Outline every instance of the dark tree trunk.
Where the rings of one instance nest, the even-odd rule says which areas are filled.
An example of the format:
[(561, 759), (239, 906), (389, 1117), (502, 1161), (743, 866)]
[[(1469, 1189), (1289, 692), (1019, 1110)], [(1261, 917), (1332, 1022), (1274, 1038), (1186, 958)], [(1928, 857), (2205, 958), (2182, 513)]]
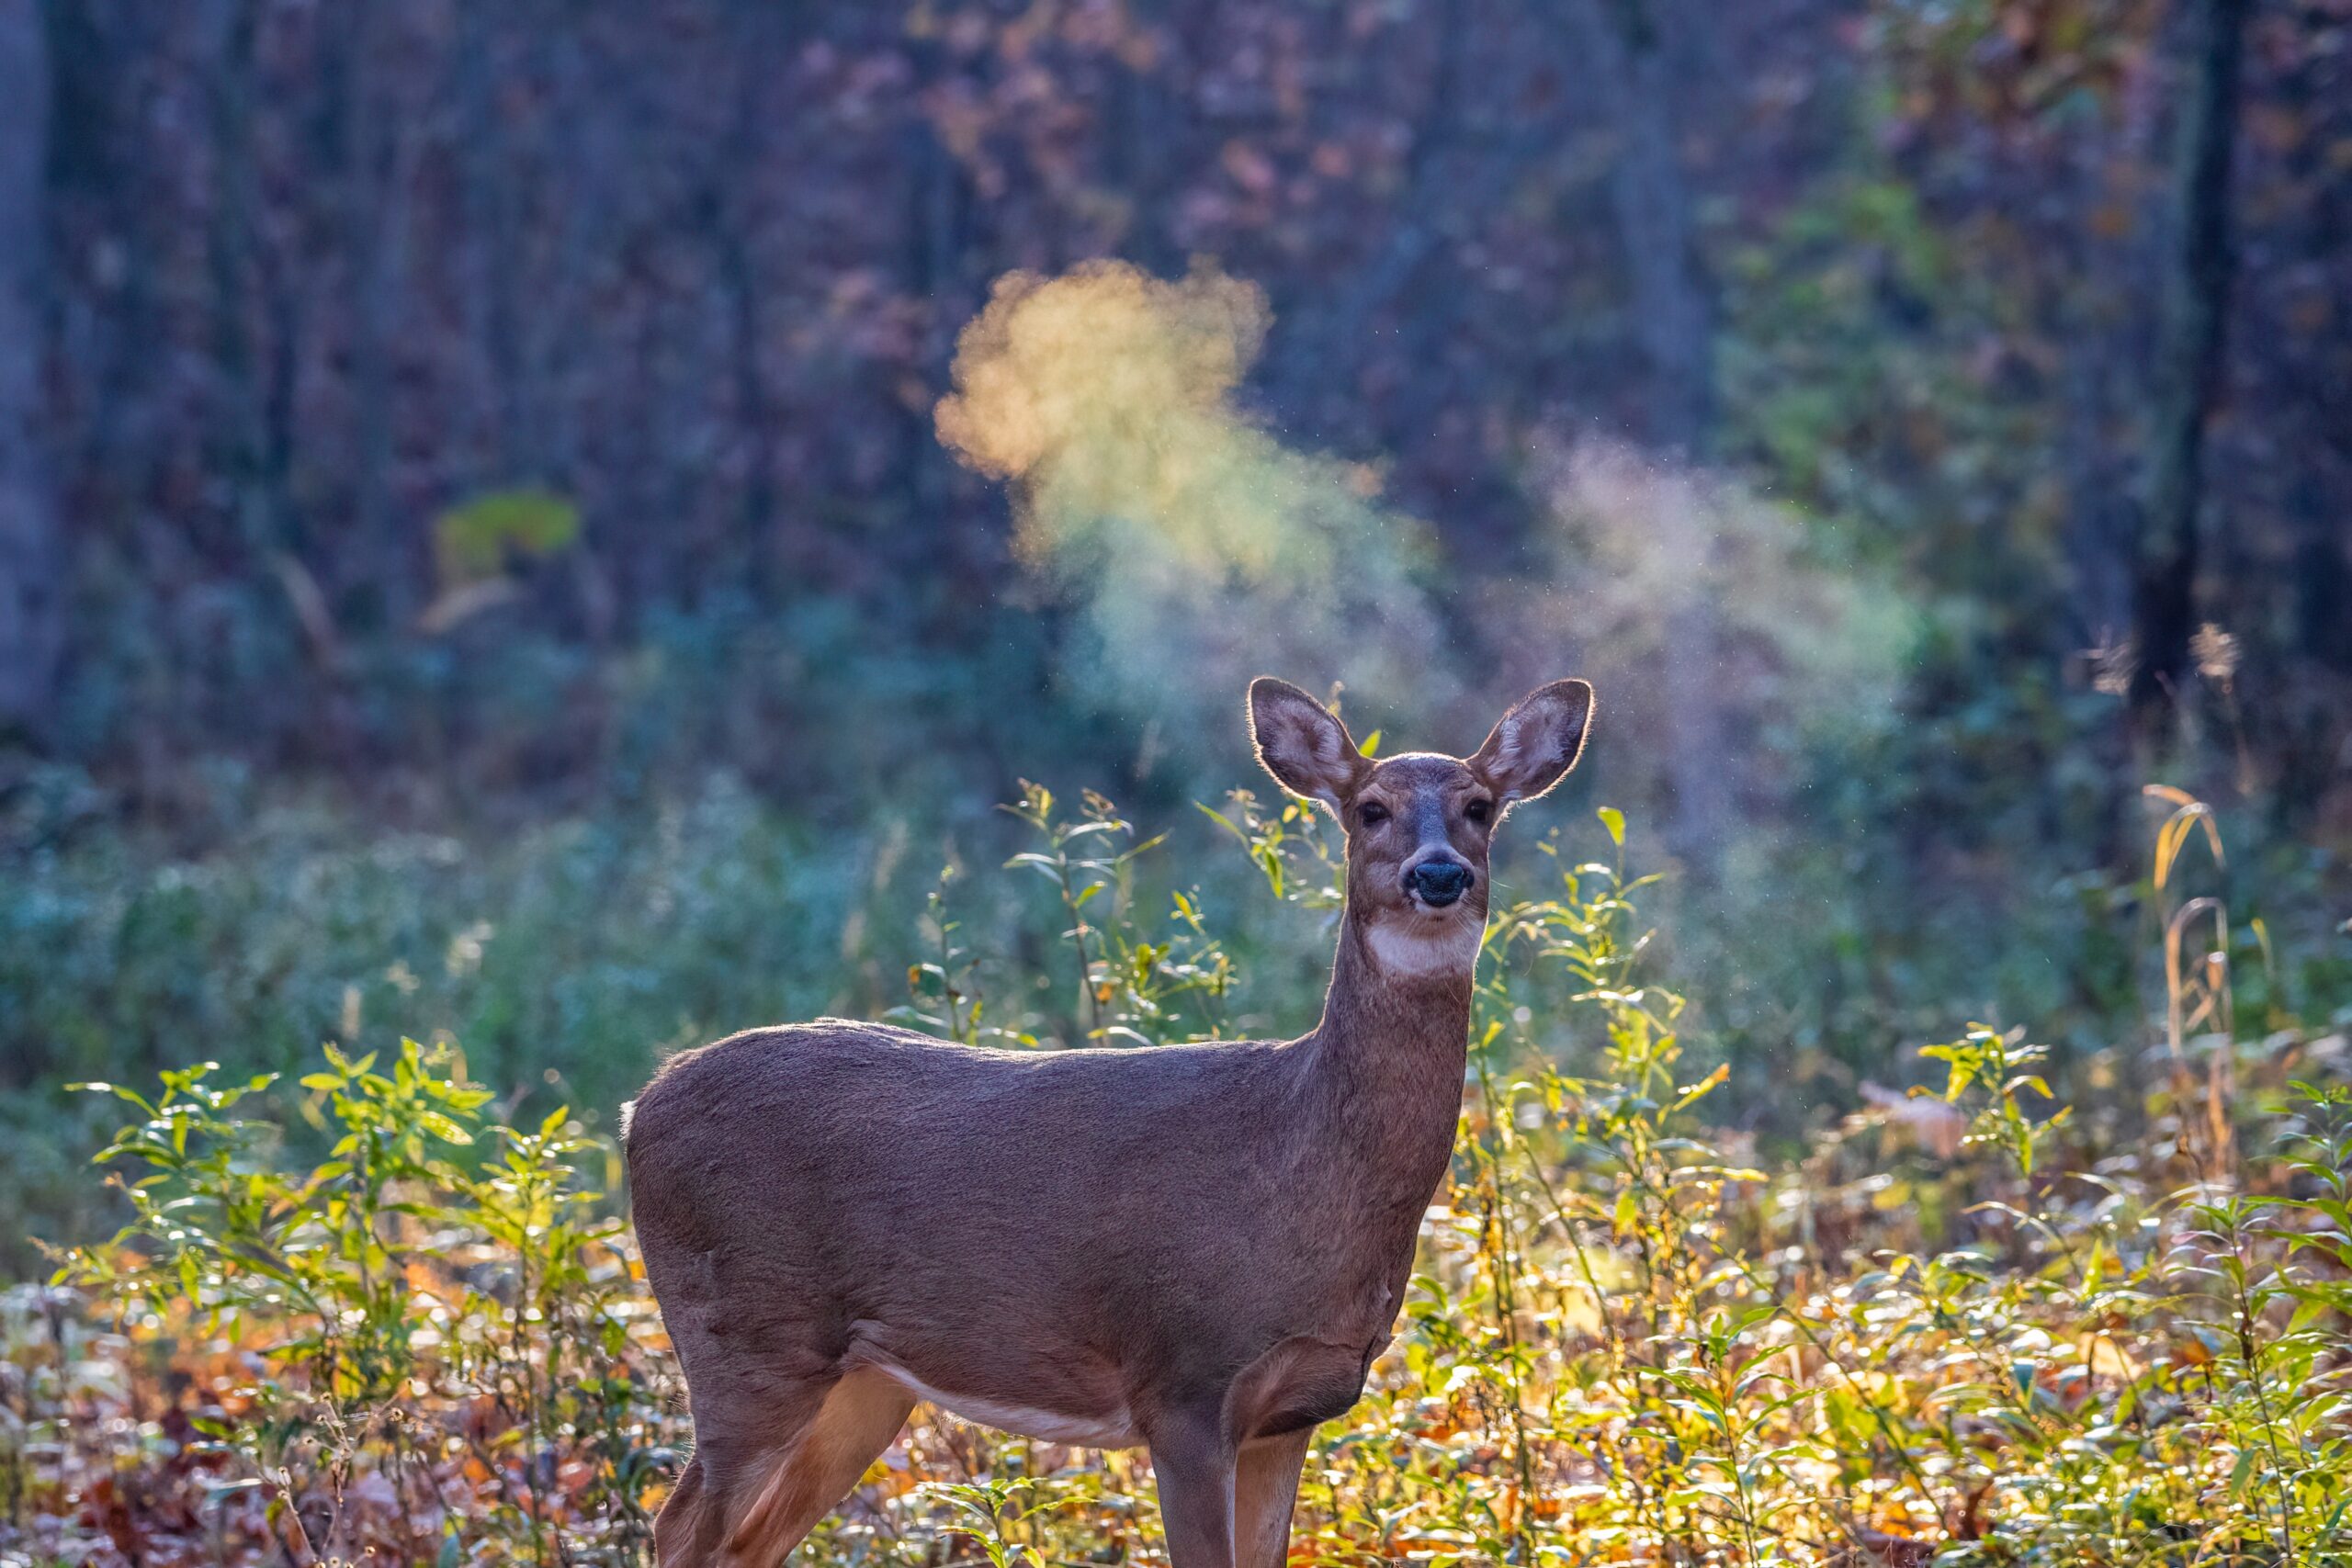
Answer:
[(766, 5), (745, 6), (729, 34), (738, 53), (731, 118), (714, 157), (705, 195), (715, 271), (724, 298), (735, 423), (741, 434), (744, 464), (736, 543), (754, 593), (763, 604), (774, 601), (779, 580), (776, 410), (763, 361), (768, 310), (761, 257), (763, 225), (758, 178), (768, 152), (766, 129), (771, 122), (766, 87), (789, 73), (797, 34), (790, 13)]
[(63, 638), (62, 542), (43, 427), (41, 384), (46, 335), (43, 293), (47, 234), (43, 208), (50, 97), (49, 59), (39, 0), (0, 0), (0, 730), (40, 735), (53, 715), (56, 673)]
[(775, 414), (762, 366), (764, 313), (751, 231), (755, 220), (743, 196), (720, 194), (714, 242), (716, 270), (725, 299), (734, 415), (745, 446), (737, 545), (755, 594), (763, 601), (773, 596), (775, 570)]
[(2230, 198), (2245, 29), (2252, 0), (2188, 0), (2189, 85), (2179, 125), (2177, 155), (2177, 235), (2167, 266), (2153, 391), (2153, 413), (2135, 565), (2134, 617), (2138, 660), (2131, 694), (2136, 724), (2143, 738), (2157, 739), (2170, 729), (2176, 704), (2190, 668), (2199, 547), (2198, 516), (2202, 498), (2205, 425), (2221, 387), (2228, 303), (2235, 261)]
[(401, 326), (407, 257), (411, 140), (392, 101), (395, 82), (381, 62), (395, 25), (378, 0), (345, 0), (339, 43), (348, 52), (343, 83), (346, 151), (342, 219), (349, 265), (354, 433), (351, 491), (366, 578), (375, 586), (377, 618), (385, 626), (404, 626), (413, 615), (412, 552), (403, 520), (397, 513), (391, 489), (393, 460), (393, 344)]
[[(1713, 439), (1715, 300), (1696, 231), (1694, 195), (1681, 159), (1677, 84), (1667, 52), (1667, 0), (1585, 0), (1582, 17), (1597, 86), (1618, 145), (1609, 189), (1629, 282), (1632, 334), (1647, 369), (1644, 436), (1651, 448), (1668, 458), (1704, 459)], [(1713, 520), (1696, 502), (1662, 507), (1659, 535), (1649, 546), (1683, 565), (1690, 580), (1670, 613), (1663, 681), (1667, 711), (1659, 716), (1673, 797), (1668, 828), (1670, 843), (1688, 869), (1703, 880), (1713, 875), (1733, 822), (1728, 717), (1721, 692), (1722, 637), (1712, 581), (1714, 565)]]
[[(931, 118), (925, 96), (944, 67), (939, 50), (928, 41), (913, 49), (914, 82), (902, 130), (905, 213), (904, 286), (910, 296), (923, 303), (926, 330), (922, 370), (942, 381), (956, 332), (973, 302), (966, 298), (971, 265), (973, 194), (968, 175), (946, 145)], [(904, 405), (899, 413), (904, 451), (905, 504), (909, 517), (920, 525), (940, 514), (947, 503), (948, 476), (928, 409)]]
[[(1308, 434), (1342, 419), (1341, 410), (1357, 397), (1363, 344), (1376, 335), (1379, 319), (1410, 290), (1421, 269), (1442, 251), (1446, 240), (1445, 220), (1450, 210), (1480, 209), (1499, 198), (1523, 158), (1502, 149), (1473, 164), (1472, 189), (1450, 187), (1445, 175), (1461, 173), (1453, 155), (1462, 140), (1464, 85), (1460, 79), (1471, 24), (1465, 0), (1442, 0), (1432, 15), (1427, 96), (1416, 118), (1403, 164), (1403, 189), (1391, 216), (1383, 222), (1384, 242), (1323, 301), (1317, 289), (1301, 323), (1288, 332), (1280, 365), (1265, 379), (1269, 400)], [(1541, 147), (1536, 128), (1528, 128), (1527, 149)]]
[(278, 411), (272, 387), (273, 348), (254, 328), (255, 295), (266, 331), (283, 333), (289, 325), (285, 299), (291, 281), (270, 273), (258, 227), (265, 205), (255, 161), (256, 52), (261, 9), (255, 0), (220, 0), (211, 17), (217, 51), (206, 83), (213, 165), (209, 202), (206, 251), (218, 401), (212, 410), (209, 446), (213, 471), (228, 479), (235, 547), (258, 562), (280, 547), (278, 494), (274, 485)]
[(519, 137), (501, 105), (501, 85), (513, 73), (513, 62), (503, 35), (503, 12), (492, 6), (463, 6), (457, 93), (468, 154), (459, 164), (468, 252), (464, 264), (467, 336), (480, 347), (482, 378), (477, 416), (492, 434), (463, 483), (469, 488), (492, 488), (539, 481), (532, 468), (526, 433), (525, 360), (520, 295), (526, 267), (514, 152)]
[(2298, 531), (2296, 552), (2296, 647), (2303, 657), (2337, 672), (2352, 673), (2352, 533), (2342, 515), (2331, 507), (2317, 480), (2308, 476), (2298, 481), (2291, 497)]
[(1679, 120), (1660, 0), (1589, 0), (1598, 25), (1590, 28), (1598, 79), (1619, 146), (1611, 178), (1611, 198), (1626, 258), (1635, 338), (1648, 370), (1646, 438), (1655, 448), (1703, 457), (1713, 435), (1715, 310), (1713, 292), (1697, 238), (1694, 199), (1679, 152)]

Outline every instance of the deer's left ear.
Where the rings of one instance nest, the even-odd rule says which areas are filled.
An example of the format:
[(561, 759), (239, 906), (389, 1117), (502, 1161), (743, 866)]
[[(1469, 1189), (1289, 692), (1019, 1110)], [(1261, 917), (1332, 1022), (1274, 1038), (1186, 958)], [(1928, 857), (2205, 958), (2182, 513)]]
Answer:
[(1547, 792), (1574, 767), (1584, 746), (1593, 705), (1593, 688), (1582, 680), (1560, 680), (1536, 690), (1509, 711), (1466, 765), (1493, 790), (1502, 804), (1534, 798)]

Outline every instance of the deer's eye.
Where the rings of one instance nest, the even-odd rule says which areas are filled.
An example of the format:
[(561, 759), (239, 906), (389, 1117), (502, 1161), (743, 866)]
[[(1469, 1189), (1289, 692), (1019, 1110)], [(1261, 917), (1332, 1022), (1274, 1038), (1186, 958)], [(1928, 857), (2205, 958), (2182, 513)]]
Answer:
[(1375, 802), (1365, 802), (1359, 808), (1360, 822), (1366, 827), (1375, 826), (1388, 819), (1390, 813), (1386, 807)]
[(1484, 798), (1476, 798), (1469, 802), (1464, 808), (1464, 816), (1470, 822), (1483, 824), (1488, 821), (1492, 814), (1492, 802)]

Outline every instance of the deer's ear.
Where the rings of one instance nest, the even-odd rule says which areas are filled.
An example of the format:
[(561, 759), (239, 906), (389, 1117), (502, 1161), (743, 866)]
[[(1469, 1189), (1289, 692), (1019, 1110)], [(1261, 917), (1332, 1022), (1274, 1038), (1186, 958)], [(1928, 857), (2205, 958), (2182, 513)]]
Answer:
[(1338, 718), (1302, 689), (1275, 678), (1262, 677), (1252, 682), (1248, 695), (1250, 728), (1259, 760), (1285, 790), (1339, 809), (1351, 797), (1372, 768)]
[(1536, 690), (1510, 710), (1466, 764), (1506, 803), (1541, 796), (1559, 782), (1577, 763), (1588, 734), (1593, 702), (1592, 686), (1580, 680), (1561, 680)]

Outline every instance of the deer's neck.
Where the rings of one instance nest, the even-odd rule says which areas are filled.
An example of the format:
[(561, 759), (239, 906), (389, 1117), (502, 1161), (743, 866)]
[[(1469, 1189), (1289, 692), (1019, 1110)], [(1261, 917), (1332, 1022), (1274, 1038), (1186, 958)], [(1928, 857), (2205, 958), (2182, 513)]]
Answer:
[(1475, 932), (1453, 961), (1430, 964), (1396, 960), (1394, 949), (1352, 918), (1344, 919), (1323, 1019), (1311, 1038), (1316, 1077), (1343, 1156), (1361, 1171), (1369, 1197), (1417, 1221), (1447, 1168), (1460, 1111), (1476, 949)]

